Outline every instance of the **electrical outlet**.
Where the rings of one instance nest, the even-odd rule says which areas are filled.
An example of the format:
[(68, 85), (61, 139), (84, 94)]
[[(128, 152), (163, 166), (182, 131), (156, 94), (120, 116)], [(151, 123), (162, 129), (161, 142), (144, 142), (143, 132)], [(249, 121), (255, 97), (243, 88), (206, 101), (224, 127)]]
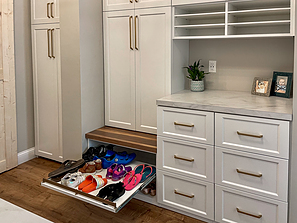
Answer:
[(216, 73), (216, 61), (214, 61), (210, 60), (209, 63), (209, 72)]

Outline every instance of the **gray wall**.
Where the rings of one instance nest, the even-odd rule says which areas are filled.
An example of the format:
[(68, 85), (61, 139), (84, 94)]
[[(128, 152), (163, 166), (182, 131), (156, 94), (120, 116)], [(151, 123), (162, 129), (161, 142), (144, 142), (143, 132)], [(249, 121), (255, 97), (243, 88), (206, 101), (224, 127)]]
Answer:
[(33, 96), (33, 84), (32, 65), (31, 42), (31, 31), (30, 0), (14, 0), (14, 12), (15, 34), (15, 55), (16, 77), (16, 97), (17, 119), (17, 132), (18, 148), (18, 152), (34, 147), (35, 144), (34, 139), (34, 129)]
[(273, 77), (273, 71), (293, 72), (294, 46), (293, 37), (281, 38), (251, 38), (202, 40), (190, 40), (190, 63), (201, 58), (205, 67), (204, 71), (208, 71), (208, 60), (217, 60), (217, 72), (206, 75), (205, 79), (206, 89), (239, 91), (251, 91), (252, 84), (254, 77)]

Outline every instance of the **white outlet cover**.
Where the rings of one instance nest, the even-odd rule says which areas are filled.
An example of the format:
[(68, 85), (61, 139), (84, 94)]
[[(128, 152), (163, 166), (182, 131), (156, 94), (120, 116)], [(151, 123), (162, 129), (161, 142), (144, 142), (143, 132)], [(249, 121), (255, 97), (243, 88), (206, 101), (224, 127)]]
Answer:
[(216, 71), (216, 61), (212, 60), (210, 60), (209, 63), (209, 72), (215, 73)]

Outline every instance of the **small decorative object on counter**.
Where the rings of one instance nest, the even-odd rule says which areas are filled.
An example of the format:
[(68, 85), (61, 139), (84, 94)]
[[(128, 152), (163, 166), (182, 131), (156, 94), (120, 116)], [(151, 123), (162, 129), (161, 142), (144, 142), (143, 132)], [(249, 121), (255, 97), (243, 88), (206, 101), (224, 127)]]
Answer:
[(273, 77), (272, 84), (271, 95), (281, 97), (290, 98), (291, 94), (292, 80), (293, 73), (281, 72), (273, 72)]
[(257, 95), (269, 97), (270, 95), (272, 80), (272, 78), (265, 78), (255, 77), (253, 83), (251, 93), (255, 95)]
[(201, 63), (200, 65), (201, 59), (199, 59), (197, 63), (196, 60), (193, 65), (189, 65), (188, 67), (183, 67), (187, 69), (188, 75), (189, 76), (185, 76), (189, 79), (191, 79), (191, 91), (200, 92), (204, 91), (204, 80), (205, 74), (209, 74), (201, 70), (204, 67)]

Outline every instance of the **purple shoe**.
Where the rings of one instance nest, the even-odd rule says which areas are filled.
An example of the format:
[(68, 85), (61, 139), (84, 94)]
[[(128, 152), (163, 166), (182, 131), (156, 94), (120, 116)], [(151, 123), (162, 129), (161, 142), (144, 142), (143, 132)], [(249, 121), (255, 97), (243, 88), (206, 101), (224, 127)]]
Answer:
[(117, 170), (118, 165), (115, 163), (113, 164), (109, 167), (107, 168), (106, 177), (108, 179), (112, 179), (113, 173), (116, 168)]
[(118, 165), (114, 170), (112, 175), (112, 179), (113, 181), (117, 181), (123, 178), (126, 174), (127, 173), (131, 171), (132, 169), (133, 168), (129, 166), (125, 166), (121, 164), (122, 165)]

